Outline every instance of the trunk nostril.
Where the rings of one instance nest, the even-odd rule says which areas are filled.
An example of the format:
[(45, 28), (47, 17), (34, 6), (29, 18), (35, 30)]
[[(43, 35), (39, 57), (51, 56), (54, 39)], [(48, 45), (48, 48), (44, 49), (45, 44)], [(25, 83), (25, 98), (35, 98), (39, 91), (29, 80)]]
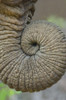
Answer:
[(32, 42), (32, 44), (31, 45), (35, 47), (38, 45), (37, 42)]

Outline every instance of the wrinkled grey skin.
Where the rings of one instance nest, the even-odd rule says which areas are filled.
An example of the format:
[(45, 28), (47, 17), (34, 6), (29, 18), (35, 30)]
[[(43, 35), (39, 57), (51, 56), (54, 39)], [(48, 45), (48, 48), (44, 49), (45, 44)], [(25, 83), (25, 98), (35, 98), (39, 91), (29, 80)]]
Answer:
[(66, 67), (66, 41), (65, 36), (61, 29), (57, 26), (51, 23), (49, 23), (45, 21), (39, 21), (31, 22), (32, 17), (34, 13), (35, 8), (34, 7), (34, 2), (35, 4), (36, 0), (5, 0), (1, 0), (0, 7), (0, 80), (1, 80), (10, 87), (20, 91), (27, 92), (31, 92), (43, 90), (51, 86), (59, 80), (63, 75), (65, 71)]
[(2, 0), (3, 3), (10, 5), (17, 5), (17, 4), (22, 2), (24, 0)]

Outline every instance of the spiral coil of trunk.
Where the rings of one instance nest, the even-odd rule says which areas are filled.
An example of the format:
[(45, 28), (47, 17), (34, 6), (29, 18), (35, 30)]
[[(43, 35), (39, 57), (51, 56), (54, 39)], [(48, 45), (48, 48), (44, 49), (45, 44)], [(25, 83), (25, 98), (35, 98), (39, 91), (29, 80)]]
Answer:
[(43, 90), (57, 82), (61, 77), (64, 73), (66, 68), (66, 40), (65, 36), (60, 28), (55, 25), (51, 23), (45, 22), (47, 21), (42, 21), (30, 22), (34, 13), (34, 2), (35, 4), (36, 0), (11, 0), (13, 1), (5, 0), (1, 0), (0, 7), (0, 80), (1, 80), (10, 87), (15, 89), (18, 90), (25, 92), (29, 91), (30, 92)]

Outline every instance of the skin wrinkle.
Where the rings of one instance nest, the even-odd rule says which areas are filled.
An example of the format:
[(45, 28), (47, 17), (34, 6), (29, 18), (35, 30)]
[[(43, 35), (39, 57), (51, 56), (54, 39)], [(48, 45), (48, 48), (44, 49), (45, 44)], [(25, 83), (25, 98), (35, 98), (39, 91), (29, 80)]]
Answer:
[(16, 89), (17, 91), (28, 92), (33, 92), (43, 90), (51, 86), (59, 80), (63, 75), (65, 71), (66, 67), (66, 45), (65, 36), (61, 29), (57, 26), (49, 22), (45, 21), (39, 21), (31, 22), (31, 20), (35, 10), (34, 5), (34, 3), (38, 0), (11, 0), (13, 1), (5, 0), (1, 0), (0, 7), (0, 79), (6, 84), (10, 87)]
[(5, 23), (1, 21), (0, 20), (0, 25), (5, 25), (9, 27), (9, 28), (13, 28), (12, 29), (17, 31), (18, 29), (19, 31), (23, 29), (25, 27), (19, 26), (17, 26), (9, 23)]
[(25, 81), (26, 83), (25, 74), (26, 68), (25, 67), (25, 63), (26, 59), (25, 61), (26, 57), (24, 57), (22, 63), (22, 69), (21, 70), (23, 74), (23, 76), (22, 76), (21, 75), (20, 73), (20, 77), (22, 77), (22, 78), (23, 80), (22, 79), (23, 83), (19, 83), (23, 85), (21, 89), (22, 90), (25, 92), (26, 92), (26, 85)]
[[(13, 51), (13, 50), (16, 51), (20, 49), (17, 47), (15, 49), (11, 47), (11, 49), (4, 52), (4, 48), (3, 51), (3, 55), (2, 53), (0, 57), (4, 56), (5, 54), (6, 52), (6, 54)], [(5, 49), (7, 49), (6, 47)], [(15, 46), (15, 45), (14, 44), (14, 46)]]
[[(48, 83), (48, 84), (51, 85), (49, 84), (50, 81), (48, 81), (48, 77), (46, 77), (47, 78), (47, 80), (45, 79), (46, 85)], [(46, 71), (45, 68), (42, 68), (42, 71), (44, 69), (44, 72), (46, 72), (47, 73)], [(37, 62), (37, 60), (35, 60)], [(42, 67), (42, 66), (40, 65)], [(39, 69), (39, 67), (38, 68)], [(38, 63), (39, 64), (39, 63)], [(36, 64), (37, 65), (37, 64)], [(40, 70), (39, 70), (40, 71)], [(47, 74), (48, 75), (48, 74)], [(45, 78), (45, 77), (44, 78)], [(48, 87), (48, 86), (47, 86)], [(45, 87), (44, 88), (45, 88)]]
[(13, 39), (12, 44), (19, 44), (20, 42), (17, 38), (17, 40), (12, 37), (12, 38), (7, 39), (3, 40), (2, 39), (0, 45), (3, 44), (3, 45), (7, 45), (7, 43), (10, 44), (11, 43), (11, 39), (12, 41)]
[(5, 14), (7, 16), (8, 15), (9, 16), (13, 16), (17, 18), (19, 18), (20, 15), (21, 17), (23, 13), (21, 14), (18, 8), (16, 11), (16, 8), (12, 7), (12, 8), (8, 6), (6, 6), (2, 4), (0, 4), (0, 14)]
[[(19, 59), (17, 59), (16, 63), (14, 64), (14, 66), (12, 70), (10, 73), (9, 76), (12, 76), (13, 74), (12, 73), (14, 73), (15, 70), (15, 68), (19, 69), (19, 66), (18, 65), (20, 65), (21, 61), (22, 54), (20, 55)], [(17, 79), (17, 81), (15, 85), (16, 85), (15, 88), (16, 90), (18, 90), (18, 87), (17, 86), (19, 83), (18, 83), (18, 79)], [(20, 75), (18, 74), (18, 76), (16, 77), (16, 76), (13, 76), (15, 80), (16, 78), (19, 78), (18, 76)], [(14, 88), (14, 82), (12, 82), (13, 88)], [(7, 82), (11, 78), (8, 78)], [(19, 70), (18, 70), (18, 73), (19, 73)], [(19, 63), (18, 62), (19, 62)], [(18, 64), (17, 63), (18, 63)], [(17, 74), (17, 73), (16, 73)], [(10, 75), (11, 74), (11, 75)], [(15, 74), (14, 74), (15, 75)], [(17, 84), (17, 85), (16, 85)]]
[[(26, 56), (23, 57), (22, 62), (21, 64), (22, 66), (21, 66), (22, 68), (20, 68), (21, 71), (20, 71), (19, 81), (21, 77), (21, 75), (24, 72), (24, 68), (23, 68), (24, 66), (23, 66), (24, 64), (23, 63), (24, 63), (24, 59), (26, 58)], [(25, 87), (24, 86), (22, 86), (22, 84), (25, 85), (23, 84), (24, 83), (23, 76), (25, 75), (23, 74), (23, 76), (22, 76), (22, 82), (21, 81), (19, 82), (19, 89), (20, 89), (25, 92)], [(22, 86), (21, 88), (20, 86)], [(23, 83), (22, 83), (23, 82)]]
[[(29, 64), (30, 69), (31, 67), (32, 73), (32, 77), (28, 76), (30, 77), (29, 80), (30, 78), (29, 83), (30, 83), (28, 87), (29, 87), (30, 91), (34, 91), (36, 90), (33, 90), (37, 88), (35, 86), (36, 84), (34, 86), (34, 78), (33, 74), (34, 76), (33, 71), (34, 69), (32, 65), (30, 64), (32, 64), (31, 57), (30, 55)], [(33, 56), (32, 55), (32, 57), (33, 57)], [(35, 67), (35, 66), (34, 65), (34, 67)], [(31, 81), (32, 81), (32, 82), (31, 83)], [(31, 85), (30, 86), (30, 84), (31, 84)], [(31, 88), (31, 89), (30, 90), (30, 88)], [(35, 87), (35, 88), (34, 88), (34, 87)]]
[[(47, 68), (44, 67), (44, 68), (42, 68), (42, 70), (44, 69), (44, 71), (45, 71), (47, 76), (48, 76), (47, 79), (49, 79), (48, 81), (45, 82), (49, 84), (48, 82), (52, 83), (50, 82), (52, 81), (54, 80), (52, 80), (50, 81), (50, 75), (49, 74), (46, 70)], [(38, 63), (39, 64), (41, 65), (39, 66), (43, 67), (38, 61), (36, 60)], [(47, 67), (47, 64), (44, 63), (45, 66)], [(48, 71), (50, 71), (49, 69)], [(49, 78), (48, 78), (48, 77), (49, 77)]]
[[(44, 39), (42, 39), (41, 44), (42, 42), (46, 42), (47, 41), (47, 37), (50, 36), (51, 38), (48, 38), (52, 40), (52, 39), (56, 34), (58, 32), (56, 30), (48, 31), (48, 32), (50, 32), (50, 34), (48, 34), (46, 33), (47, 35), (45, 35)], [(47, 42), (46, 45), (47, 45)], [(50, 42), (50, 41), (48, 43)], [(47, 30), (46, 30), (47, 31)], [(55, 34), (54, 33), (55, 33)], [(53, 34), (54, 34), (54, 35)], [(57, 34), (58, 35), (58, 34)], [(52, 35), (53, 35), (53, 36)], [(55, 39), (55, 38), (54, 38)], [(53, 41), (52, 41), (53, 42)]]
[(28, 81), (27, 90), (29, 90), (29, 83), (30, 85), (29, 80), (29, 66), (28, 62), (29, 58), (27, 61), (28, 71)]
[[(3, 77), (5, 77), (5, 75), (7, 75), (6, 82), (7, 83), (7, 80), (9, 75), (6, 74), (9, 71), (9, 74), (10, 74), (11, 70), (14, 68), (12, 67), (14, 63), (13, 63), (12, 66), (9, 68), (9, 66), (6, 66), (6, 68), (3, 69), (3, 72), (6, 69), (5, 75), (4, 74), (2, 75)], [(10, 62), (8, 65), (13, 62), (16, 61), (16, 58), (18, 58), (18, 55), (13, 59)], [(10, 69), (8, 70), (8, 69)], [(19, 55), (20, 56), (20, 55)], [(10, 70), (10, 71), (9, 70)], [(2, 72), (1, 73), (2, 73)], [(3, 75), (4, 75), (4, 76)]]
[(4, 22), (10, 23), (21, 26), (24, 22), (25, 21), (20, 21), (19, 19), (19, 22), (16, 18), (15, 20), (15, 17), (9, 16), (10, 17), (3, 15), (0, 14), (0, 20), (2, 21), (6, 21)]
[[(54, 58), (50, 56), (50, 58), (49, 58), (49, 56), (47, 57), (47, 55), (42, 57), (46, 57), (46, 60), (48, 58), (50, 61), (55, 61), (56, 63), (58, 62), (59, 63), (66, 65), (66, 63), (64, 62), (64, 63), (62, 63), (63, 62), (63, 60), (60, 59), (58, 59), (58, 61), (55, 60), (52, 60)], [(61, 60), (62, 62), (59, 62), (59, 60)], [(65, 57), (64, 57), (64, 61), (65, 61)], [(40, 57), (40, 56), (38, 55)], [(44, 59), (42, 58), (42, 59)], [(37, 55), (37, 54), (36, 54)], [(55, 56), (55, 55), (54, 55)], [(51, 59), (50, 59), (51, 58)], [(57, 59), (57, 58), (56, 58)], [(53, 62), (52, 63), (53, 63)], [(60, 66), (59, 67), (60, 67)]]
[[(10, 63), (11, 60), (7, 63), (6, 64), (4, 60), (1, 62), (0, 63), (1, 63), (5, 64), (3, 66), (3, 68), (7, 66), (6, 65)], [(15, 58), (16, 53), (16, 52), (19, 53), (19, 51), (14, 51), (15, 53), (13, 54)], [(12, 56), (12, 52), (9, 53), (10, 54), (11, 53)], [(1, 70), (3, 70), (2, 67)], [(9, 58), (11, 59), (13, 58)], [(3, 55), (3, 57), (4, 57), (4, 56)], [(6, 60), (6, 59), (5, 58), (5, 60)]]
[[(66, 52), (62, 50), (65, 49), (65, 45), (64, 47), (62, 44), (62, 49), (58, 50), (58, 48), (61, 48), (61, 46), (54, 47), (50, 48), (43, 48), (43, 47), (39, 50), (43, 53), (46, 52), (46, 53), (50, 51), (51, 49), (52, 53), (54, 52), (58, 52), (59, 54), (59, 51), (64, 52)], [(43, 50), (44, 49), (46, 50)]]
[[(54, 67), (53, 66), (55, 66), (55, 64), (53, 63), (53, 60), (50, 59), (48, 61), (47, 59), (44, 59), (44, 61), (47, 61), (48, 63), (50, 63), (54, 70)], [(62, 71), (63, 68), (63, 71), (64, 71), (64, 68), (57, 65), (56, 63), (56, 65), (57, 67), (55, 67), (56, 68), (56, 72), (57, 70), (60, 70), (59, 73)], [(42, 58), (39, 56), (40, 58), (43, 59), (43, 58)], [(59, 69), (59, 67), (61, 68)], [(39, 62), (38, 62), (39, 63)], [(44, 63), (44, 62), (43, 62)], [(63, 65), (63, 64), (62, 64)], [(49, 67), (48, 67), (49, 68)], [(52, 69), (52, 68), (51, 68)], [(50, 69), (49, 70), (50, 70)], [(61, 69), (61, 70), (60, 70)]]
[[(23, 54), (22, 57), (22, 61), (20, 65), (20, 69), (18, 70), (20, 70), (19, 75), (18, 85), (18, 89), (20, 89), (20, 77), (21, 71), (22, 63), (26, 56)], [(24, 57), (23, 58), (23, 56), (24, 56)]]
[[(35, 64), (34, 66), (35, 66), (38, 77), (38, 79), (39, 79), (40, 87), (41, 87), (41, 89), (43, 89), (43, 87), (41, 81), (40, 81), (40, 75), (39, 75), (36, 67), (36, 60), (35, 60), (35, 56), (33, 58), (34, 59), (34, 64)], [(35, 88), (38, 90), (38, 87)], [(38, 69), (40, 69), (38, 68)], [(39, 70), (40, 71), (40, 70)]]
[(6, 4), (11, 6), (15, 6), (21, 3), (23, 0), (10, 0), (12, 1), (8, 0), (2, 0), (2, 2)]
[[(27, 63), (29, 57), (28, 57), (25, 63), (26, 68), (24, 69), (26, 69), (25, 74), (25, 87), (28, 92), (28, 84), (29, 78), (28, 76), (29, 72), (28, 74), (29, 66)], [(26, 74), (27, 74), (27, 75), (26, 76)]]
[[(50, 69), (53, 69), (51, 68), (49, 68), (49, 67), (49, 66), (46, 65), (49, 70), (50, 71), (54, 71)], [(50, 60), (48, 62), (47, 64), (50, 65), (48, 63), (49, 63), (52, 65), (53, 63), (52, 64), (49, 62)], [(45, 58), (44, 61), (47, 61)], [(44, 58), (39, 57), (42, 59)], [(43, 63), (45, 64), (47, 63)], [(38, 63), (39, 63), (39, 62), (38, 61)], [(54, 66), (53, 68), (54, 69)], [(57, 69), (58, 71), (58, 68)], [(55, 68), (55, 70), (56, 70), (56, 69)]]
[[(33, 67), (31, 65), (31, 58), (30, 56), (29, 63), (29, 67), (31, 68), (32, 72), (32, 79), (29, 75), (30, 79), (29, 77), (29, 85), (28, 86), (30, 90), (31, 79), (32, 81), (32, 89), (29, 91), (33, 90), (33, 85), (34, 87), (33, 83), (34, 85), (33, 80), (34, 80), (33, 77)], [(29, 72), (30, 72), (30, 71), (29, 70)]]
[[(54, 34), (54, 35), (52, 34), (51, 33), (53, 33), (54, 31), (51, 31), (50, 34), (48, 35), (47, 33), (47, 36), (45, 37), (44, 41), (41, 42), (46, 43), (44, 45), (46, 44), (46, 46), (50, 44), (51, 45), (51, 43), (53, 43), (53, 41), (55, 42), (56, 39), (56, 42), (59, 41), (57, 39), (58, 38), (58, 33), (57, 36), (55, 36), (56, 34)], [(50, 40), (47, 39), (47, 37), (49, 37), (49, 35), (50, 35), (51, 38), (49, 38)], [(52, 37), (52, 35), (54, 36)], [(52, 41), (52, 39), (54, 40)], [(57, 38), (54, 38), (57, 37)], [(48, 40), (48, 43), (47, 40)], [(61, 39), (61, 38), (59, 37)], [(56, 32), (57, 33), (57, 32)], [(53, 45), (53, 44), (52, 45)], [(43, 45), (42, 46), (43, 46)]]
[[(16, 59), (15, 58), (11, 60), (9, 64), (13, 61), (12, 60)], [(4, 69), (7, 67), (7, 65), (3, 70), (1, 73), (4, 72)], [(10, 70), (9, 66), (8, 67)], [(5, 80), (7, 81), (7, 79)], [(7, 70), (6, 69), (6, 71), (7, 71)], [(3, 76), (3, 75), (2, 74), (2, 76)], [(4, 76), (5, 78), (5, 75)], [(6, 83), (7, 83), (8, 82), (6, 82)]]

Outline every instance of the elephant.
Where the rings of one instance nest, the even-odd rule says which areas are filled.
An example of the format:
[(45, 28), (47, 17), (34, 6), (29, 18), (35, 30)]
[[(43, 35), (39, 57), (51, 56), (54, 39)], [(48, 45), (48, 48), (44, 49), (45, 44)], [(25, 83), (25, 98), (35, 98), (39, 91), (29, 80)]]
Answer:
[(36, 6), (34, 6), (37, 0), (0, 0), (0, 80), (11, 88), (15, 89), (16, 91), (29, 92), (33, 92), (43, 90), (50, 87), (58, 81), (59, 81), (64, 74), (66, 69), (66, 38), (61, 28), (58, 26), (50, 22), (48, 22), (44, 20), (32, 21), (32, 16), (34, 15), (35, 7)]

